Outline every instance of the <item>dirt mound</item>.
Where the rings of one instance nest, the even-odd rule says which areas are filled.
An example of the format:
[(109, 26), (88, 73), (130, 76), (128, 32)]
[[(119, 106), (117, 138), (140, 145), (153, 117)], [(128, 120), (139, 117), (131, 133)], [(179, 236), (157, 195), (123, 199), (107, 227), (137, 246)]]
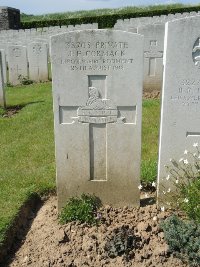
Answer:
[[(51, 197), (42, 207), (39, 211), (21, 247), (16, 253), (14, 257), (7, 266), (14, 267), (25, 266), (36, 267), (49, 267), (53, 266), (68, 267), (82, 267), (86, 266), (97, 267), (103, 266), (114, 267), (132, 266), (137, 267), (158, 266), (171, 267), (186, 267), (183, 263), (169, 254), (167, 245), (164, 240), (164, 234), (159, 227), (159, 222), (168, 216), (169, 213), (158, 211), (155, 204), (144, 207), (136, 208), (114, 208), (107, 206), (101, 209), (100, 213), (104, 221), (99, 227), (95, 226), (89, 227), (88, 225), (75, 222), (62, 225), (58, 224), (57, 216), (56, 197)], [(105, 250), (106, 243), (111, 237), (116, 229), (120, 229), (125, 227), (131, 230), (138, 239), (138, 246), (132, 249), (129, 254), (129, 259), (124, 255), (119, 256), (112, 258), (108, 256), (108, 251)]]
[(160, 99), (161, 94), (160, 91), (154, 91), (150, 92), (143, 92), (143, 99)]

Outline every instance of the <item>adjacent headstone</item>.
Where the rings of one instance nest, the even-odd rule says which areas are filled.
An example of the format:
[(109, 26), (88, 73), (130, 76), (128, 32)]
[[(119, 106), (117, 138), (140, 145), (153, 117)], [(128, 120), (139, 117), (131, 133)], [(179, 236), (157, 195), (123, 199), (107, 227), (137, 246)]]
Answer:
[(156, 24), (152, 25), (148, 25), (141, 27), (138, 28), (138, 32), (139, 34), (144, 35), (144, 91), (152, 91), (156, 90), (161, 91), (162, 86), (163, 68), (163, 61), (164, 39), (164, 32), (165, 28), (164, 24)]
[(47, 81), (48, 79), (48, 55), (47, 44), (38, 42), (32, 42), (34, 43), (30, 43), (28, 47), (28, 52), (29, 72), (29, 77), (31, 80), (39, 82), (40, 81)]
[(2, 66), (3, 70), (4, 84), (7, 84), (7, 65), (5, 51), (6, 50), (0, 49), (2, 58)]
[(200, 71), (200, 34), (199, 30), (200, 26), (200, 16), (196, 16), (173, 21), (166, 24), (164, 61), (164, 76), (162, 98), (161, 123), (160, 132), (159, 164), (158, 167), (158, 196), (160, 201), (166, 197), (165, 192), (171, 190), (173, 185), (165, 167), (165, 165), (169, 165), (171, 159), (179, 160), (181, 158), (187, 159), (188, 155), (184, 154), (184, 150), (192, 151), (194, 142), (200, 143), (200, 79), (199, 75)]
[(3, 69), (2, 54), (1, 50), (0, 52), (0, 107), (6, 108), (4, 107), (6, 107), (5, 92), (4, 82)]
[(69, 197), (86, 193), (94, 194), (100, 198), (102, 202), (118, 206), (129, 205), (139, 205), (139, 189), (141, 142), (141, 117), (143, 66), (143, 37), (137, 34), (119, 31), (105, 30), (86, 30), (67, 33), (51, 37), (51, 45), (54, 109), (56, 152), (58, 205), (59, 209), (64, 205)]
[(17, 45), (13, 46), (9, 46), (8, 49), (8, 59), (9, 77), (9, 82), (13, 85), (21, 84), (20, 83), (20, 78), (27, 78), (28, 76), (27, 57), (27, 52), (26, 47)]

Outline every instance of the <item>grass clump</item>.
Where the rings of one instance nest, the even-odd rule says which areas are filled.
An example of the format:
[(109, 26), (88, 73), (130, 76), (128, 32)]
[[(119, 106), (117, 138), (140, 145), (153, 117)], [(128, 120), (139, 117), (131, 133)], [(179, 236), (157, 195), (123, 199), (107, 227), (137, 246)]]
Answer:
[(182, 220), (175, 215), (173, 215), (165, 220), (161, 225), (161, 228), (164, 230), (165, 238), (169, 246), (169, 251), (175, 255), (175, 256), (180, 258), (184, 261), (188, 263), (190, 267), (196, 267), (200, 266), (200, 225), (195, 223), (194, 221), (190, 221), (186, 222)]
[(78, 221), (82, 223), (95, 224), (99, 222), (100, 218), (97, 213), (97, 209), (99, 208), (101, 204), (99, 199), (96, 196), (87, 194), (82, 194), (81, 197), (73, 197), (69, 199), (69, 200), (62, 210), (59, 216), (60, 222), (60, 223), (64, 224), (68, 222), (74, 221)]

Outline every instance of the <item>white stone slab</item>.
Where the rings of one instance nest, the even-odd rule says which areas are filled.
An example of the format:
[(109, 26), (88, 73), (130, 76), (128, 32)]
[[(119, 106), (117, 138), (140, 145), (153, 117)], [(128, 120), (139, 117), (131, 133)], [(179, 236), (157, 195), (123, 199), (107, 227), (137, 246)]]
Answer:
[(34, 42), (28, 45), (28, 52), (29, 72), (29, 76), (31, 80), (39, 82), (40, 81), (47, 81), (48, 79), (48, 55), (47, 44), (38, 42)]
[(141, 27), (138, 28), (138, 33), (142, 35), (144, 35), (144, 91), (151, 91), (156, 90), (160, 91), (162, 87), (163, 67), (163, 61), (164, 39), (164, 30), (165, 28), (163, 24), (155, 24), (151, 25), (148, 25)]
[(1, 107), (5, 108), (6, 106), (5, 91), (4, 79), (3, 70), (2, 54), (2, 52), (0, 49), (0, 107)]
[(27, 78), (28, 76), (27, 51), (26, 47), (18, 45), (8, 46), (8, 59), (9, 77), (9, 82), (13, 85), (21, 84), (20, 83), (19, 75), (20, 76), (24, 78)]
[(184, 149), (193, 151), (193, 143), (197, 141), (200, 145), (200, 77), (200, 34), (199, 30), (200, 26), (200, 16), (188, 17), (184, 19), (175, 20), (166, 24), (165, 46), (164, 61), (164, 76), (162, 98), (161, 123), (160, 132), (159, 164), (158, 167), (158, 196), (161, 201), (166, 196), (162, 193), (173, 185), (166, 178), (168, 174), (164, 165), (169, 165), (171, 159), (179, 160), (181, 158), (187, 159), (187, 155), (183, 155)]
[(7, 66), (6, 59), (5, 50), (1, 49), (0, 48), (2, 60), (3, 75), (4, 80), (4, 84), (7, 84)]
[(63, 206), (68, 198), (83, 193), (93, 193), (100, 198), (102, 202), (117, 206), (130, 205), (139, 205), (139, 192), (138, 188), (140, 173), (141, 135), (141, 118), (143, 62), (143, 36), (127, 32), (108, 30), (86, 30), (66, 33), (52, 37), (51, 44), (54, 109), (57, 173), (57, 181), (59, 209)]

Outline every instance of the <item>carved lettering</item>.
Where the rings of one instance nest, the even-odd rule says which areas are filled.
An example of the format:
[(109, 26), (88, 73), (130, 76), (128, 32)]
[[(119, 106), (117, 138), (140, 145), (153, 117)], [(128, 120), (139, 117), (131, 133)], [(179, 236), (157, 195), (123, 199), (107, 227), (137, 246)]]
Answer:
[(178, 89), (176, 94), (175, 95), (171, 95), (170, 99), (174, 102), (178, 104), (178, 103), (185, 106), (196, 105), (200, 103), (200, 80), (190, 79), (184, 79), (179, 82), (180, 86)]
[(129, 47), (129, 44), (126, 42), (120, 41), (122, 42), (108, 42), (98, 41), (94, 43), (88, 42), (72, 42), (68, 39), (65, 43), (65, 47), (66, 51), (65, 57), (59, 58), (52, 54), (52, 62), (55, 64), (60, 64), (65, 65), (71, 71), (112, 71), (121, 71), (125, 70), (125, 65), (134, 63), (134, 58), (126, 58), (126, 51)]

